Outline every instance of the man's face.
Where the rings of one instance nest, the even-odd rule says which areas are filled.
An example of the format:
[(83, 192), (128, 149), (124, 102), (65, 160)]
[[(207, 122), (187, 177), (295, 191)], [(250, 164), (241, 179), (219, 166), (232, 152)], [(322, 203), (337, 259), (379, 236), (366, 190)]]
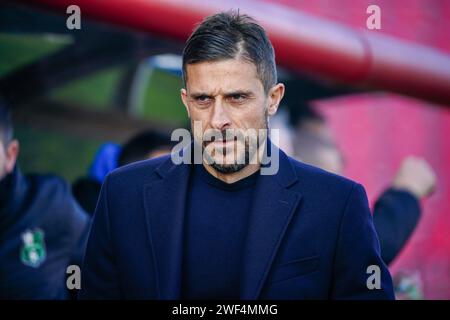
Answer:
[(0, 180), (13, 171), (17, 158), (19, 150), (19, 144), (17, 140), (13, 140), (6, 145), (0, 136)]
[[(254, 64), (241, 59), (228, 59), (223, 61), (211, 62), (204, 62), (187, 65), (186, 71), (187, 75), (186, 89), (182, 89), (182, 99), (187, 109), (190, 119), (194, 138), (197, 143), (201, 144), (206, 154), (215, 163), (211, 164), (217, 171), (225, 173), (237, 172), (248, 164), (248, 160), (252, 159), (256, 150), (249, 148), (249, 144), (254, 146), (256, 137), (252, 135), (241, 135), (227, 139), (225, 132), (229, 130), (237, 130), (240, 135), (248, 129), (267, 129), (268, 116), (275, 114), (280, 98), (274, 96), (273, 91), (265, 92), (261, 81), (258, 76), (256, 67)], [(214, 133), (221, 133), (220, 138), (216, 140), (202, 142), (202, 138), (207, 131)], [(195, 122), (201, 123), (201, 129), (196, 127)]]
[(7, 175), (7, 169), (6, 171), (7, 162), (7, 158), (6, 149), (2, 139), (0, 137), (0, 180), (5, 176)]

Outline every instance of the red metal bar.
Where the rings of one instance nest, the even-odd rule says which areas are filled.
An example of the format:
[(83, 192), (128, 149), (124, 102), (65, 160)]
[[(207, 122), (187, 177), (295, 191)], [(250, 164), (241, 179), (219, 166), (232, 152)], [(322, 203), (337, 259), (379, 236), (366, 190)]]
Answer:
[(167, 37), (184, 41), (198, 22), (204, 17), (212, 13), (235, 8), (254, 17), (267, 29), (276, 51), (277, 63), (289, 69), (317, 74), (350, 84), (368, 86), (401, 93), (429, 100), (438, 103), (450, 105), (450, 56), (432, 48), (411, 43), (369, 31), (356, 30), (276, 4), (251, 0), (239, 1), (161, 0), (22, 0), (20, 1), (53, 9), (65, 14), (67, 6), (75, 4), (81, 8), (82, 16)]

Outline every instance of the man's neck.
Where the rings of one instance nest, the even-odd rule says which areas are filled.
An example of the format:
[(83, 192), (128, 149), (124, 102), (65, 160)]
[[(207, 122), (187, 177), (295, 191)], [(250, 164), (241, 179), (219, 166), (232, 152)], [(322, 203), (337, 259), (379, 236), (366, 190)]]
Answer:
[(229, 184), (234, 183), (247, 177), (258, 171), (260, 167), (260, 164), (250, 164), (246, 166), (240, 170), (236, 172), (230, 173), (222, 173), (213, 168), (212, 166), (207, 164), (203, 162), (203, 165), (208, 172), (215, 177), (220, 180), (224, 182)]

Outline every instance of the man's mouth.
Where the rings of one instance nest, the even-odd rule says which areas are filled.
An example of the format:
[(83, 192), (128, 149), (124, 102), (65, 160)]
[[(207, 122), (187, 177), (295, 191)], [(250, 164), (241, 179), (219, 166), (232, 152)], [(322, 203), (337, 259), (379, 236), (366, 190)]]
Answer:
[(225, 145), (230, 144), (237, 141), (237, 137), (232, 138), (227, 140), (228, 139), (215, 139), (213, 136), (213, 139), (207, 144), (212, 143), (220, 145)]

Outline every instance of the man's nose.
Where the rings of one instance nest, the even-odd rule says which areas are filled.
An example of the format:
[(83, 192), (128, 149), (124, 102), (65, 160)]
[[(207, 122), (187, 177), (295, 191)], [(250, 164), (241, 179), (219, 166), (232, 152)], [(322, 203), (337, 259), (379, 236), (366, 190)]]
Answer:
[(211, 127), (218, 130), (223, 130), (229, 128), (231, 124), (231, 121), (228, 114), (226, 107), (221, 99), (216, 99), (211, 118)]

